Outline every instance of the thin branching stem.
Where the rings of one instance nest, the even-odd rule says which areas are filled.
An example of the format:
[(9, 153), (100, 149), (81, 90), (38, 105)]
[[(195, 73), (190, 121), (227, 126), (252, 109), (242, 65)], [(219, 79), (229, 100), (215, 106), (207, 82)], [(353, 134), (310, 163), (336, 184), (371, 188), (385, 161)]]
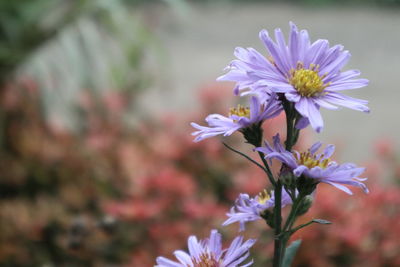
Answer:
[(260, 164), (245, 154), (233, 148), (224, 142), (222, 142), (224, 146), (228, 148), (230, 150), (244, 157), (248, 160), (250, 161), (259, 167), (265, 172), (267, 173), (266, 169)]
[(275, 189), (276, 186), (276, 182), (273, 176), (272, 172), (266, 159), (265, 160), (265, 155), (261, 152), (258, 151), (258, 153), (265, 167), (266, 172), (271, 184), (272, 184)]

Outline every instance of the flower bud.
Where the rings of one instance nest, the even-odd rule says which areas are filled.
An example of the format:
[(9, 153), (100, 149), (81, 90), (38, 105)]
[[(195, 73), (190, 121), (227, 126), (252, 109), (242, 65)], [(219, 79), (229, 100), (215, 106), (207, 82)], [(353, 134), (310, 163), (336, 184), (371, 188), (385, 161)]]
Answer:
[(315, 179), (309, 178), (302, 175), (296, 181), (296, 185), (298, 190), (301, 195), (309, 195), (313, 193), (316, 188), (317, 184), (318, 186), (318, 181)]
[(308, 195), (303, 198), (298, 210), (297, 216), (299, 216), (305, 214), (309, 209), (312, 205), (314, 198), (312, 195)]
[(260, 123), (256, 123), (249, 126), (240, 130), (240, 131), (243, 135), (247, 143), (254, 145), (256, 147), (257, 147), (261, 146), (261, 142), (263, 138), (263, 130), (261, 127), (262, 122), (258, 122)]
[(282, 171), (280, 176), (279, 178), (282, 183), (286, 189), (291, 191), (292, 190), (296, 189), (296, 177), (290, 172), (286, 172)]

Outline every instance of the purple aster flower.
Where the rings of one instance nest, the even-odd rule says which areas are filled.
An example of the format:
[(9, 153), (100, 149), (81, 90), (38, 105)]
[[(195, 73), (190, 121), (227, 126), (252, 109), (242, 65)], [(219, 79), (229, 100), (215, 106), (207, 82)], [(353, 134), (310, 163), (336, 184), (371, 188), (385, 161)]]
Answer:
[(227, 249), (222, 249), (221, 233), (220, 235), (217, 230), (212, 230), (209, 238), (200, 241), (199, 242), (195, 236), (190, 236), (188, 240), (188, 245), (189, 253), (179, 250), (175, 251), (174, 254), (179, 262), (175, 262), (163, 257), (158, 257), (156, 260), (157, 263), (156, 267), (232, 267), (243, 266), (241, 267), (250, 266), (253, 262), (253, 260), (243, 265), (243, 262), (249, 257), (249, 250), (257, 240), (254, 239), (250, 239), (244, 242), (242, 236), (236, 237)]
[[(229, 218), (222, 225), (225, 226), (239, 221), (240, 231), (245, 231), (245, 222), (255, 221), (261, 219), (263, 214), (268, 210), (272, 210), (275, 205), (274, 191), (271, 192), (271, 195), (265, 190), (254, 198), (250, 198), (248, 194), (240, 194), (238, 198), (236, 199), (235, 204), (227, 215)], [(281, 202), (282, 208), (287, 205), (292, 204), (292, 200), (288, 193), (283, 188)]]
[(274, 137), (274, 144), (272, 148), (267, 141), (264, 147), (257, 148), (256, 150), (266, 154), (265, 159), (270, 159), (274, 158), (280, 161), (290, 168), (294, 175), (297, 177), (303, 176), (310, 179), (314, 179), (316, 183), (322, 182), (332, 185), (341, 190), (349, 194), (352, 194), (351, 190), (344, 185), (356, 186), (362, 188), (365, 193), (369, 192), (363, 181), (368, 179), (357, 177), (365, 171), (365, 168), (361, 168), (352, 163), (339, 164), (332, 160), (330, 158), (335, 149), (334, 145), (328, 145), (321, 154), (316, 153), (321, 146), (321, 142), (314, 143), (308, 151), (300, 153), (296, 151), (290, 152), (284, 149), (284, 148), (280, 141), (279, 135), (274, 136)]
[(250, 99), (250, 107), (248, 108), (240, 105), (236, 108), (231, 108), (228, 117), (218, 114), (211, 114), (206, 117), (205, 121), (208, 123), (209, 127), (199, 125), (195, 123), (191, 123), (192, 126), (199, 130), (192, 133), (196, 137), (194, 141), (197, 142), (207, 138), (222, 134), (225, 136), (229, 136), (235, 132), (242, 130), (255, 124), (263, 122), (264, 120), (272, 118), (278, 115), (282, 109), (280, 102), (276, 99), (276, 95), (272, 93), (268, 98), (264, 97), (261, 100), (259, 96), (252, 96)]
[(236, 48), (234, 54), (237, 58), (227, 67), (229, 72), (217, 79), (236, 82), (235, 92), (245, 94), (256, 91), (270, 91), (283, 94), (288, 101), (295, 103), (295, 109), (309, 122), (315, 131), (320, 132), (323, 128), (323, 121), (319, 109), (322, 107), (333, 110), (341, 106), (369, 113), (368, 101), (357, 99), (341, 94), (340, 91), (365, 87), (369, 81), (365, 79), (354, 79), (360, 75), (359, 70), (350, 70), (341, 72), (341, 68), (350, 60), (350, 53), (343, 50), (343, 46), (337, 45), (330, 47), (327, 40), (320, 39), (311, 44), (307, 30), (299, 31), (294, 23), (290, 23), (291, 30), (288, 44), (285, 43), (284, 37), (280, 29), (275, 29), (275, 43), (269, 36), (267, 30), (262, 30), (259, 35), (270, 55), (268, 59), (252, 48)]

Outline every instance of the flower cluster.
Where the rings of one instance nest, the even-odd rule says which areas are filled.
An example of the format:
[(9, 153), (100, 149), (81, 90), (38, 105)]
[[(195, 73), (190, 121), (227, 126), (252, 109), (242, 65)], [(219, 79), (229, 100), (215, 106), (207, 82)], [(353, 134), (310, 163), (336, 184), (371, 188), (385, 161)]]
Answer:
[[(299, 30), (294, 23), (290, 23), (290, 36), (287, 45), (280, 29), (275, 30), (275, 43), (265, 29), (260, 32), (260, 38), (269, 52), (269, 56), (265, 57), (252, 48), (236, 48), (234, 55), (238, 58), (232, 61), (227, 68), (228, 72), (217, 80), (237, 82), (234, 91), (236, 95), (251, 97), (249, 107), (239, 106), (231, 109), (228, 115), (212, 114), (206, 117), (207, 126), (202, 126), (196, 123), (190, 123), (197, 131), (193, 132), (196, 142), (219, 135), (229, 136), (236, 132), (242, 133), (246, 142), (254, 146), (253, 150), (261, 157), (262, 165), (248, 156), (227, 145), (233, 151), (243, 156), (265, 172), (272, 186), (271, 195), (268, 188), (253, 198), (244, 193), (240, 194), (223, 225), (239, 222), (241, 232), (245, 229), (245, 223), (262, 219), (275, 231), (273, 266), (280, 266), (284, 257), (286, 243), (294, 232), (312, 223), (330, 224), (327, 220), (316, 219), (302, 225), (294, 226), (296, 219), (309, 210), (319, 182), (329, 184), (351, 195), (351, 191), (347, 186), (361, 187), (365, 193), (369, 192), (364, 182), (366, 178), (359, 177), (366, 170), (351, 163), (339, 164), (330, 158), (336, 148), (329, 144), (322, 153), (317, 153), (322, 144), (317, 142), (304, 152), (299, 152), (292, 149), (297, 142), (301, 130), (309, 125), (318, 133), (323, 130), (323, 121), (319, 107), (335, 110), (340, 106), (369, 113), (366, 101), (345, 96), (340, 91), (365, 87), (369, 80), (357, 78), (361, 72), (354, 70), (340, 71), (348, 61), (351, 55), (339, 45), (330, 47), (327, 40), (319, 40), (311, 44), (307, 30)], [(174, 252), (180, 263), (175, 263), (164, 258), (157, 258), (158, 266), (238, 266), (248, 255), (249, 246), (232, 245), (225, 256), (222, 251), (216, 237), (217, 232), (212, 232), (209, 240), (199, 245), (195, 237), (188, 238), (189, 254), (179, 251)], [(267, 142), (262, 146), (263, 135), (262, 123), (279, 115), (283, 110), (286, 116), (286, 141), (282, 144), (278, 133), (274, 136), (272, 146)], [(278, 175), (272, 172), (272, 159), (280, 161), (281, 165)], [(282, 218), (282, 207), (292, 205), (285, 222)], [(238, 251), (230, 254), (231, 249)], [(236, 237), (233, 243), (238, 242)]]
[(341, 72), (341, 68), (350, 60), (350, 53), (344, 50), (340, 44), (330, 47), (328, 40), (318, 40), (311, 44), (307, 30), (299, 31), (294, 23), (290, 23), (291, 30), (288, 44), (286, 44), (280, 28), (275, 30), (276, 44), (270, 37), (266, 30), (262, 30), (259, 35), (270, 55), (266, 58), (254, 49), (236, 48), (235, 53), (236, 59), (226, 68), (230, 71), (218, 79), (222, 81), (232, 81), (236, 82), (235, 92), (243, 95), (264, 91), (282, 94), (287, 101), (293, 102), (298, 113), (309, 121), (314, 130), (320, 132), (323, 128), (323, 121), (319, 109), (322, 107), (333, 110), (341, 106), (365, 112), (369, 112), (367, 101), (353, 98), (343, 95), (340, 91), (360, 88), (369, 84), (367, 79), (354, 79), (360, 75), (359, 70), (350, 70)]

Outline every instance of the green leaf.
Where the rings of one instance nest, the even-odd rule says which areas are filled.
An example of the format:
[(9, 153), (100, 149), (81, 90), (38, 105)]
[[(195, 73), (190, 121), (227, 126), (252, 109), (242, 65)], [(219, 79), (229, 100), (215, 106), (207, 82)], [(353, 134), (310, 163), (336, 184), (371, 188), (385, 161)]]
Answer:
[(287, 247), (285, 251), (285, 255), (283, 259), (282, 266), (283, 267), (290, 267), (298, 250), (300, 246), (302, 241), (300, 240), (295, 240), (297, 241), (293, 241), (290, 246)]
[(326, 220), (320, 219), (313, 219), (312, 222), (322, 224), (332, 224), (332, 222)]

